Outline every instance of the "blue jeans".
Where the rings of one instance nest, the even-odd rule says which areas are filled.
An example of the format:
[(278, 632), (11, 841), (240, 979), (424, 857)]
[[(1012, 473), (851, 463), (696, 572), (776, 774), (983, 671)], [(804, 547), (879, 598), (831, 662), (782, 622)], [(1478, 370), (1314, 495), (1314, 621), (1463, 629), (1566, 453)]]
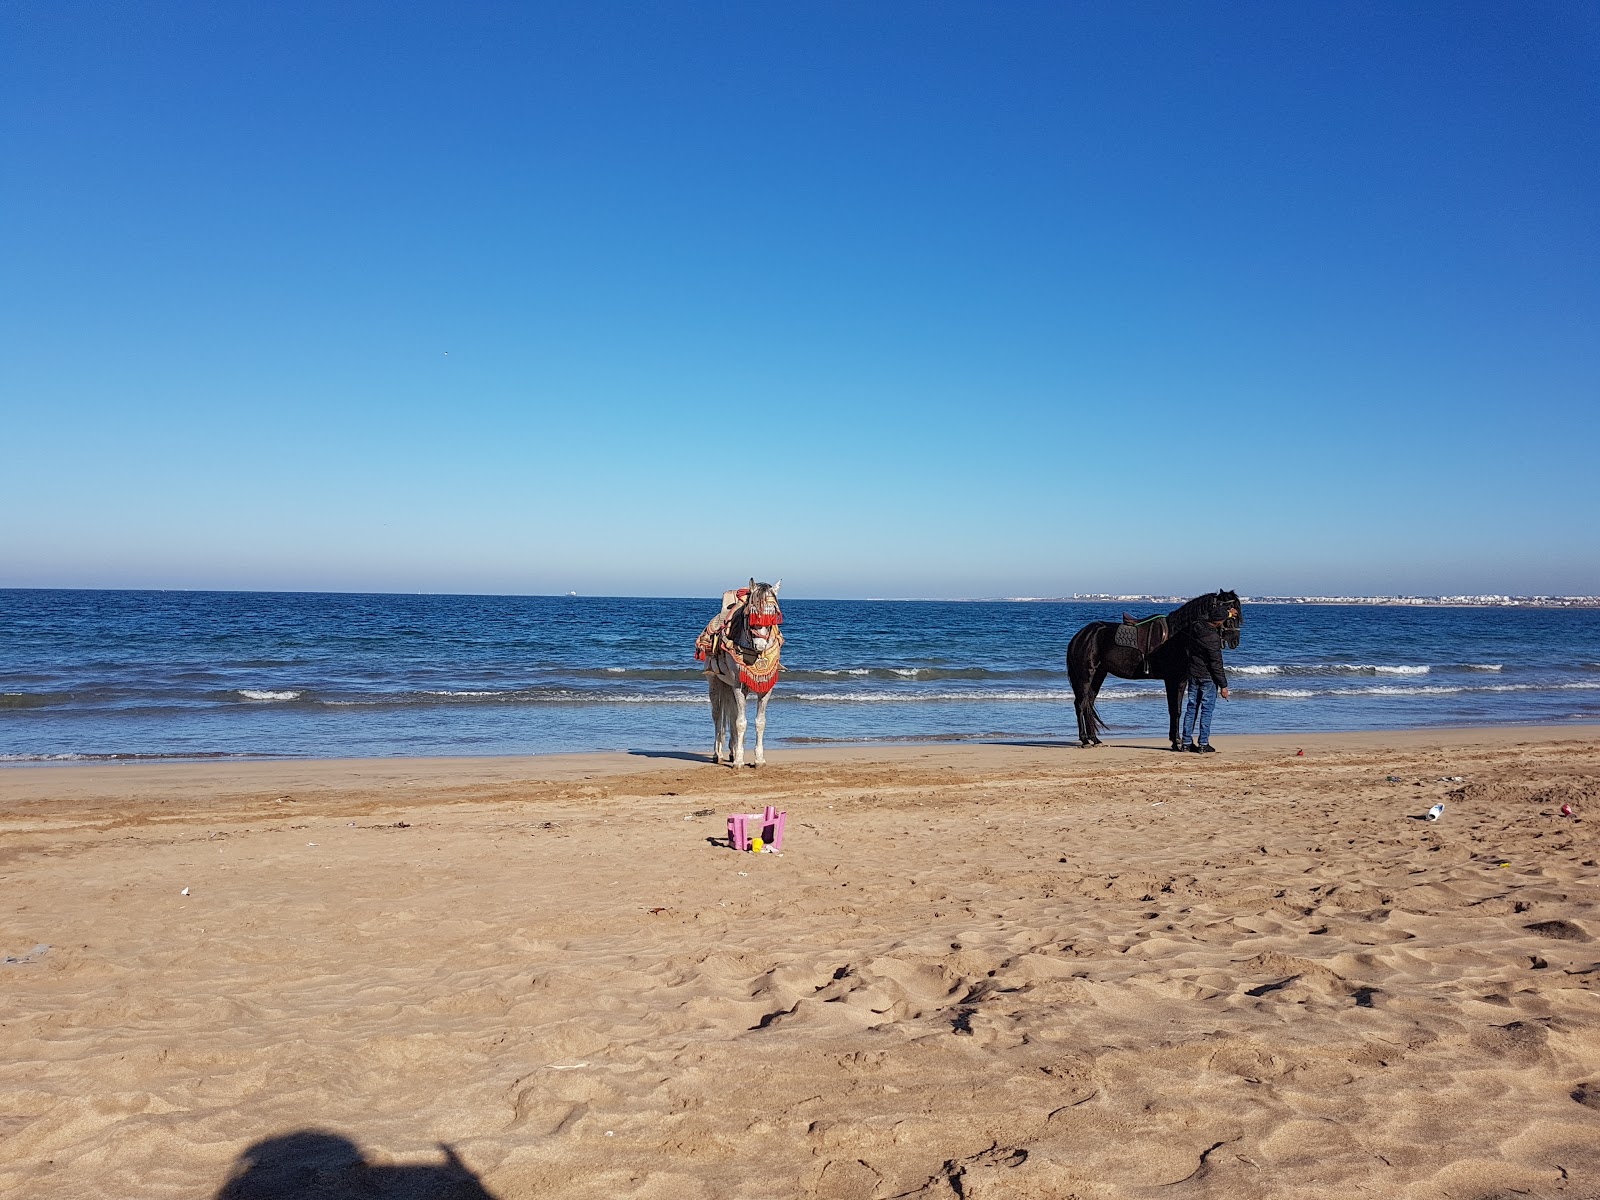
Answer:
[(1218, 695), (1217, 684), (1209, 678), (1202, 680), (1189, 679), (1185, 697), (1181, 728), (1182, 744), (1188, 746), (1195, 731), (1196, 719), (1198, 715), (1198, 745), (1209, 745), (1210, 726)]

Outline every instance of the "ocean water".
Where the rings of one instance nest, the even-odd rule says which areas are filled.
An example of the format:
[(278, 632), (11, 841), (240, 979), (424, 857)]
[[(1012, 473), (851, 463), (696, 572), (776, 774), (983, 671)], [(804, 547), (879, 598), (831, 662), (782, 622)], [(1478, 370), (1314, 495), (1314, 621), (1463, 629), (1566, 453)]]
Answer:
[[(587, 750), (707, 751), (712, 733), (705, 683), (692, 656), (694, 637), (717, 608), (717, 599), (670, 599), (98, 591), (0, 590), (0, 762), (68, 761), (106, 757), (321, 756), (505, 754)], [(1600, 721), (1600, 610), (1277, 605), (1247, 604), (1241, 648), (1228, 654), (1234, 697), (1219, 710), (1214, 734), (1419, 727), (1423, 726)], [(1080, 603), (795, 601), (785, 602), (785, 672), (769, 709), (769, 745), (945, 738), (1076, 738), (1063, 653), (1072, 633), (1088, 620), (1118, 618), (1122, 606)], [(1164, 737), (1167, 717), (1159, 683), (1109, 681), (1099, 706), (1114, 736)]]

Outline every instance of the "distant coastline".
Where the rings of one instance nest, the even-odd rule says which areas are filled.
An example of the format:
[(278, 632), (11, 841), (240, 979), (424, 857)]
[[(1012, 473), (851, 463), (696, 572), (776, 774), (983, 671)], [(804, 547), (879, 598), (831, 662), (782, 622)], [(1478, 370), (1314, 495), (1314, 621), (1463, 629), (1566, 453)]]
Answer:
[[(1600, 596), (1522, 596), (1500, 595), (1422, 596), (1396, 596), (1241, 596), (1242, 600), (1252, 604), (1405, 606), (1420, 607), (1500, 607), (1600, 609)], [(1074, 594), (1060, 597), (1002, 597), (1004, 602), (1088, 602), (1150, 604), (1181, 604), (1192, 597), (1172, 595), (1094, 594)]]

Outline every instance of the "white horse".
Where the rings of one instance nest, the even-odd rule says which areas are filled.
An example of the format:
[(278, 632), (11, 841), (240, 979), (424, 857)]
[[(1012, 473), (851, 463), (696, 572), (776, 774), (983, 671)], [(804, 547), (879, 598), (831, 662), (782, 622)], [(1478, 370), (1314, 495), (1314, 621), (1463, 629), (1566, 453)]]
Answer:
[(744, 746), (747, 728), (747, 699), (752, 695), (757, 696), (755, 753), (754, 766), (764, 765), (764, 735), (767, 705), (781, 667), (779, 659), (783, 638), (778, 628), (783, 619), (776, 595), (782, 584), (759, 583), (752, 578), (748, 588), (725, 596), (725, 606), (697, 640), (697, 657), (704, 659), (715, 730), (713, 761), (720, 764), (726, 755), (736, 769), (744, 765)]

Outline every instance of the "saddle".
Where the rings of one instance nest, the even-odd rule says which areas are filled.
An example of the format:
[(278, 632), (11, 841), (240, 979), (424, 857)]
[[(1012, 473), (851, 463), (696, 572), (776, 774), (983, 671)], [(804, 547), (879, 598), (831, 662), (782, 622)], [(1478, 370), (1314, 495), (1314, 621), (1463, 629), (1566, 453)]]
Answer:
[(1166, 615), (1159, 615), (1138, 621), (1124, 612), (1122, 623), (1116, 626), (1114, 640), (1117, 646), (1133, 649), (1143, 658), (1147, 657), (1167, 641), (1171, 637)]
[(704, 663), (714, 654), (733, 645), (727, 634), (727, 628), (738, 611), (748, 599), (749, 588), (736, 589), (723, 592), (721, 611), (709, 621), (704, 630), (697, 636), (695, 646), (695, 658)]

